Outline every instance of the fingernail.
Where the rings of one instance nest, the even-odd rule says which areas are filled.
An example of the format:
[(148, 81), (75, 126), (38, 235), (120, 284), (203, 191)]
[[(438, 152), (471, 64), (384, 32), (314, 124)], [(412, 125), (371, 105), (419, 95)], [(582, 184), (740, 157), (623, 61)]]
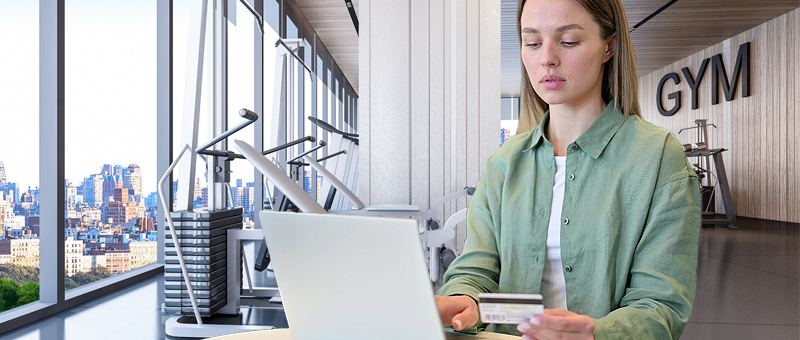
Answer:
[(457, 330), (461, 330), (463, 328), (463, 324), (461, 320), (456, 320), (453, 322), (455, 326), (456, 331)]
[(535, 324), (533, 325), (538, 325), (540, 322), (541, 321), (537, 318), (535, 317), (530, 319), (530, 323)]
[(524, 321), (519, 324), (518, 325), (517, 330), (522, 333), (523, 333), (529, 330), (531, 327), (529, 323)]
[(524, 340), (531, 340), (531, 338), (527, 335), (522, 335), (521, 339)]

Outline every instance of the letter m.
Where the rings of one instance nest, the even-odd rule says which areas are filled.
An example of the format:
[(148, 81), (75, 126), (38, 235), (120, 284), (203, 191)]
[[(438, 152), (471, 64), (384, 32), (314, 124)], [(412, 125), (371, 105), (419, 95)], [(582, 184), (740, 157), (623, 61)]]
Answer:
[(739, 46), (734, 68), (733, 76), (730, 83), (720, 54), (712, 56), (712, 79), (713, 83), (712, 96), (712, 106), (719, 103), (719, 86), (722, 82), (726, 101), (733, 100), (738, 81), (740, 74), (742, 75), (742, 97), (750, 97), (750, 70), (749, 66), (750, 48), (750, 41)]

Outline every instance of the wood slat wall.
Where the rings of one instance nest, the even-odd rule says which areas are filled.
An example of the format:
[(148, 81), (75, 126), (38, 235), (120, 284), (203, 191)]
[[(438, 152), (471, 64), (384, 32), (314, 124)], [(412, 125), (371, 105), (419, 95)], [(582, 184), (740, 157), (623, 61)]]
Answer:
[[(694, 129), (677, 134), (681, 128), (693, 126), (692, 120), (706, 118), (718, 128), (709, 127), (709, 148), (726, 148), (723, 157), (731, 189), (736, 215), (764, 219), (800, 223), (800, 154), (799, 140), (800, 128), (800, 57), (800, 9), (797, 9), (724, 41), (661, 69), (639, 78), (639, 95), (644, 119), (670, 131), (683, 143), (695, 142), (697, 137)], [(699, 88), (699, 106), (697, 110), (691, 110), (691, 90), (680, 69), (687, 66), (695, 77), (703, 60), (720, 53), (730, 80), (739, 47), (744, 42), (751, 42), (750, 62), (751, 97), (741, 98), (741, 79), (733, 100), (728, 102), (720, 92), (720, 104), (711, 105), (712, 77), (710, 60)], [(658, 113), (656, 100), (657, 88), (662, 76), (675, 71), (682, 81), (677, 86), (668, 80), (662, 95), (663, 104), (668, 110), (673, 104), (666, 96), (677, 90), (681, 91), (682, 108), (672, 116), (664, 117)], [(717, 190), (717, 212), (723, 211), (722, 201)]]

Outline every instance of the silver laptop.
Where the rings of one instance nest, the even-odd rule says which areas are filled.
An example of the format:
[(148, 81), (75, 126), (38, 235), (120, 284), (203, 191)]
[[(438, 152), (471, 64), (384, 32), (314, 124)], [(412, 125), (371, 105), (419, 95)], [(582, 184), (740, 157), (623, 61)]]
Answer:
[[(409, 219), (261, 211), (260, 216), (291, 334), (293, 340), (336, 339), (360, 340), (391, 339), (422, 339), (443, 340), (445, 336), (434, 297), (432, 284), (428, 275), (416, 219)], [(465, 337), (448, 332), (447, 340)]]

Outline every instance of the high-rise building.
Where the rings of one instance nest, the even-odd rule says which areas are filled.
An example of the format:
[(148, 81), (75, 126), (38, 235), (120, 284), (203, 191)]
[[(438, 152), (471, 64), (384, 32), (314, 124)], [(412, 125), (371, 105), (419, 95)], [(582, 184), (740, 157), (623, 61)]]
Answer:
[(237, 206), (241, 206), (244, 210), (244, 216), (252, 215), (254, 195), (254, 187), (250, 186), (246, 186), (244, 187), (237, 187), (234, 192), (235, 196), (234, 195), (235, 202), (232, 202)]
[(125, 188), (117, 188), (115, 191), (114, 197), (107, 202), (105, 206), (103, 221), (105, 223), (110, 223), (116, 225), (123, 224), (134, 218), (143, 217), (144, 207), (137, 206), (135, 202), (131, 202), (128, 200), (129, 196), (129, 189)]
[(8, 182), (5, 187), (5, 191), (4, 189), (3, 192), (6, 196), (9, 196), (5, 198), (11, 203), (14, 204), (18, 202), (19, 194), (19, 186), (17, 183), (13, 182)]
[(112, 198), (114, 197), (115, 193), (115, 189), (122, 188), (123, 186), (122, 179), (121, 175), (107, 175), (103, 177), (102, 194), (102, 203), (108, 202)]
[(105, 176), (101, 174), (94, 174), (84, 179), (83, 190), (84, 202), (88, 205), (94, 207), (100, 207), (103, 202), (103, 184)]
[(142, 186), (142, 174), (141, 170), (139, 166), (135, 164), (130, 164), (123, 173), (123, 187), (126, 188), (131, 189), (133, 195), (142, 195), (143, 191)]
[(158, 197), (156, 192), (153, 192), (144, 198), (144, 205), (149, 208), (156, 208), (158, 203)]
[(5, 191), (6, 185), (8, 184), (7, 181), (4, 165), (2, 161), (0, 161), (0, 190)]
[(0, 200), (0, 228), (5, 229), (6, 223), (10, 223), (14, 221), (15, 215), (13, 207), (7, 200)]
[(194, 191), (193, 200), (199, 198), (197, 197), (201, 197), (202, 193), (200, 185), (200, 179), (199, 176), (196, 180), (194, 188)]

